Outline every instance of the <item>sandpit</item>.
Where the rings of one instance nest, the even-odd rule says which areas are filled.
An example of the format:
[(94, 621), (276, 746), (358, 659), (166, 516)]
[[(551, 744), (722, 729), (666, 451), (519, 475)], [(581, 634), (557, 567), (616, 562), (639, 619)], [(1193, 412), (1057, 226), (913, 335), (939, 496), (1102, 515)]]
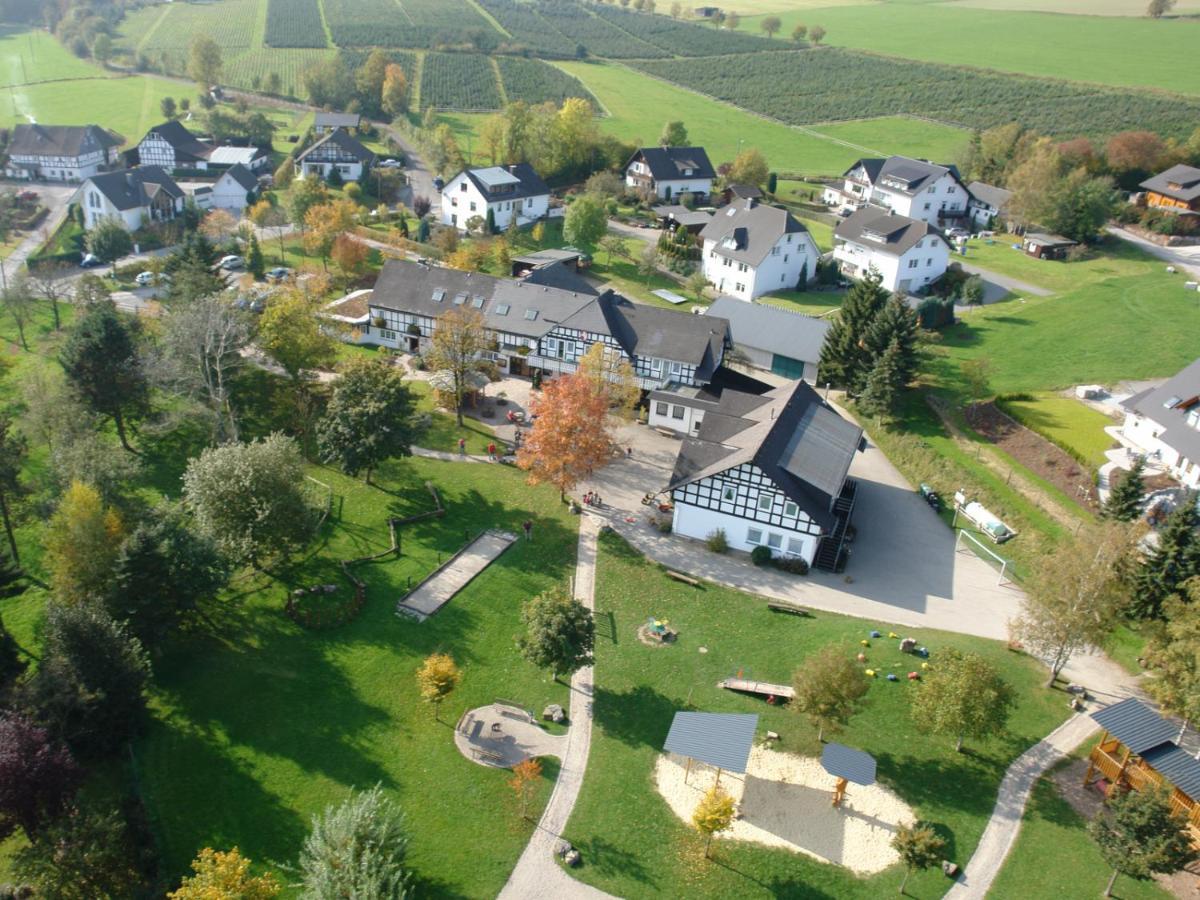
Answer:
[[(737, 802), (739, 817), (730, 829), (718, 835), (719, 839), (745, 840), (789, 850), (846, 867), (857, 874), (868, 875), (882, 871), (900, 860), (890, 843), (898, 826), (915, 821), (913, 810), (894, 793), (878, 784), (867, 787), (850, 784), (841, 808), (832, 808), (831, 799), (835, 779), (824, 771), (819, 760), (757, 747), (753, 748), (745, 776), (722, 772), (719, 785)], [(657, 789), (680, 820), (690, 824), (695, 806), (715, 781), (716, 769), (694, 761), (685, 785), (686, 758), (672, 754), (662, 754), (657, 761), (654, 774)]]

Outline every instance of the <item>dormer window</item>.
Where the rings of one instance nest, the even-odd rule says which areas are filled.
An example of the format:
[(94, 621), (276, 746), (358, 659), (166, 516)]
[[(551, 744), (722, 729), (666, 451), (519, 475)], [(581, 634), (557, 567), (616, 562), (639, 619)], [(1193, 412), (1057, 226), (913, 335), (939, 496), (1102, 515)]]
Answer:
[(686, 168), (683, 170), (683, 174), (686, 178), (692, 176), (693, 172), (694, 171), (690, 168)]
[(737, 242), (735, 238), (731, 237), (727, 237), (722, 241), (722, 245), (725, 249), (729, 249), (733, 250), (737, 249)]

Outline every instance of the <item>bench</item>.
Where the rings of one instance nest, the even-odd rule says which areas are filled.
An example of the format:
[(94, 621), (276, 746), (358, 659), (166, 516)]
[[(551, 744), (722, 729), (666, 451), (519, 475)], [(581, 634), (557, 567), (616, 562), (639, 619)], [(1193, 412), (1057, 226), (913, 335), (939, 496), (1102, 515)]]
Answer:
[(502, 755), (491, 751), (475, 748), (472, 753), (476, 759), (480, 759), (500, 765), (504, 765), (506, 761)]
[(769, 610), (788, 613), (804, 617), (811, 617), (812, 615), (809, 609), (799, 604), (790, 601), (780, 600), (769, 600), (767, 604)]
[(671, 570), (666, 570), (666, 575), (670, 578), (694, 587), (699, 587), (700, 583), (698, 579), (693, 578), (685, 574)]

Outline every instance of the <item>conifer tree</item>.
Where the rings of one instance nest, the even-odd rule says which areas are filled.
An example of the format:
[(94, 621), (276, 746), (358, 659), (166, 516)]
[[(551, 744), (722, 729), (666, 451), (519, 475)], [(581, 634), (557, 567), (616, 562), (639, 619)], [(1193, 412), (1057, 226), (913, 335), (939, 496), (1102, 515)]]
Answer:
[(899, 338), (894, 338), (883, 353), (878, 357), (870, 371), (859, 399), (859, 404), (861, 408), (880, 419), (890, 418), (894, 411), (899, 392), (904, 383), (901, 367), (901, 346)]
[(1187, 580), (1200, 574), (1200, 542), (1195, 531), (1200, 524), (1200, 516), (1196, 508), (1197, 494), (1189, 491), (1180, 501), (1158, 533), (1158, 542), (1134, 576), (1134, 589), (1130, 611), (1136, 619), (1162, 619), (1163, 606), (1170, 597), (1180, 594)]
[[(903, 298), (893, 295), (873, 319), (864, 336), (863, 343), (872, 360), (878, 361), (895, 341), (898, 345), (895, 367), (896, 385), (901, 387), (910, 382), (917, 372), (918, 317)], [(863, 370), (861, 376), (864, 383), (872, 374), (874, 367)]]
[(251, 234), (248, 247), (247, 260), (247, 270), (257, 279), (262, 279), (265, 269), (265, 263), (263, 254), (257, 238), (254, 234)]
[(819, 367), (819, 381), (849, 387), (855, 384), (870, 358), (864, 346), (864, 338), (871, 324), (887, 301), (888, 294), (881, 286), (881, 275), (872, 270), (868, 275), (854, 284), (845, 296), (840, 312), (828, 333), (821, 355)]
[(1141, 510), (1141, 503), (1145, 488), (1143, 476), (1145, 469), (1145, 457), (1138, 456), (1129, 472), (1119, 481), (1113, 484), (1101, 514), (1105, 518), (1126, 522), (1131, 522), (1137, 518)]

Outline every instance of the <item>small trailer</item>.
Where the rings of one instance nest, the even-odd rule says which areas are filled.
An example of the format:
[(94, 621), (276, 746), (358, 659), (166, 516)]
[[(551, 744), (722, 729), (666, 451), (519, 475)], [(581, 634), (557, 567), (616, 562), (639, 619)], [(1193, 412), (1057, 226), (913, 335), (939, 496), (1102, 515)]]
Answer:
[(962, 491), (956, 491), (954, 496), (956, 513), (960, 513), (977, 526), (996, 544), (1000, 544), (1016, 536), (1017, 532), (1010, 528), (996, 516), (980, 503), (973, 501), (969, 501)]

